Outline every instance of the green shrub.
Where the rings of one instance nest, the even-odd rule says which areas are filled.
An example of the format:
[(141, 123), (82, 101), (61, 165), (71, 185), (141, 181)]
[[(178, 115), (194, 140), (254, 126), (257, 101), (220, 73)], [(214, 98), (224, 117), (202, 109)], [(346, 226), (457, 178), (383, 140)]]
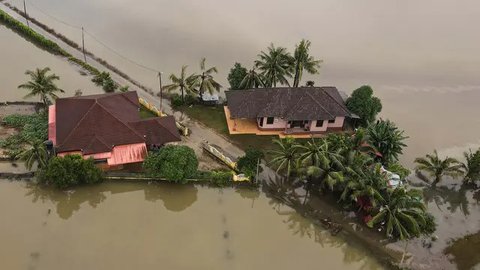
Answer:
[[(237, 162), (237, 168), (240, 172), (245, 174), (248, 177), (255, 177), (257, 172), (257, 166), (259, 158), (260, 160), (264, 158), (264, 153), (258, 149), (254, 149), (250, 148), (251, 149), (247, 149), (245, 155), (240, 158)], [(259, 168), (259, 173), (263, 170), (260, 166)]]
[(397, 174), (399, 175), (401, 179), (404, 179), (411, 174), (411, 171), (403, 166), (397, 162), (396, 162), (388, 165), (387, 170)]
[(233, 180), (233, 172), (231, 171), (212, 171), (210, 175), (210, 179), (211, 183), (217, 186), (225, 186), (232, 182)]
[(197, 99), (195, 96), (191, 95), (185, 95), (185, 104), (183, 101), (181, 95), (175, 93), (170, 95), (171, 104), (173, 108), (179, 107), (185, 105), (190, 106), (188, 105), (193, 105), (197, 103)]
[(3, 148), (8, 156), (12, 159), (16, 159), (18, 155), (23, 151), (23, 146), (26, 142), (39, 141), (44, 141), (48, 139), (48, 118), (46, 113), (39, 113), (41, 114), (25, 115), (20, 115), (16, 114), (7, 116), (3, 118), (3, 123), (7, 126), (19, 129), (19, 133), (10, 136), (0, 142), (0, 148)]
[(53, 157), (49, 162), (46, 167), (40, 170), (37, 175), (39, 182), (54, 186), (58, 188), (68, 188), (76, 185), (97, 183), (102, 182), (104, 178), (103, 173), (99, 168), (95, 166), (93, 159), (84, 159), (78, 155), (70, 155), (63, 157)]
[(151, 152), (145, 160), (143, 166), (147, 175), (153, 177), (160, 177), (165, 178), (170, 181), (185, 183), (187, 179), (196, 175), (198, 166), (198, 162), (194, 150), (186, 146), (167, 145), (163, 147), (157, 152)]

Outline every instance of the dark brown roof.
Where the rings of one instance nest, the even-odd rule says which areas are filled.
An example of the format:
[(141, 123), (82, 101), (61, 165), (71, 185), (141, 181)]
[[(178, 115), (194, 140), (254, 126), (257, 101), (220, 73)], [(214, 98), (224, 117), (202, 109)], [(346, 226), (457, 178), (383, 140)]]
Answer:
[(247, 90), (238, 90), (226, 91), (227, 102), (232, 118), (277, 117), (290, 120), (324, 120), (333, 119), (336, 117), (346, 117), (351, 115), (338, 91), (335, 87), (302, 87), (298, 88), (262, 88)]
[(176, 141), (180, 141), (180, 136), (176, 127), (174, 117), (169, 117), (155, 118), (150, 121), (140, 119), (138, 97), (136, 92), (132, 91), (131, 92), (96, 95), (56, 99), (56, 123), (57, 147), (59, 152), (76, 151), (81, 151), (85, 154), (91, 154), (111, 151), (114, 146), (121, 145), (145, 142), (148, 144), (152, 143), (159, 144)]

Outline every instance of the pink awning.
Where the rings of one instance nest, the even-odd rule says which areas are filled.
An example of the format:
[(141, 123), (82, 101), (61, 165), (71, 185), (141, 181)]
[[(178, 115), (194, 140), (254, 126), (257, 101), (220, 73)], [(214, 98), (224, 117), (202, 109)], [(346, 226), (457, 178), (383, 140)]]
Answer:
[(139, 144), (134, 144), (115, 146), (113, 149), (111, 157), (107, 159), (108, 165), (117, 165), (131, 163), (142, 162), (147, 155), (147, 148), (145, 143), (137, 143)]
[(53, 145), (56, 145), (56, 109), (55, 105), (51, 105), (49, 106), (48, 115), (48, 137), (53, 143)]

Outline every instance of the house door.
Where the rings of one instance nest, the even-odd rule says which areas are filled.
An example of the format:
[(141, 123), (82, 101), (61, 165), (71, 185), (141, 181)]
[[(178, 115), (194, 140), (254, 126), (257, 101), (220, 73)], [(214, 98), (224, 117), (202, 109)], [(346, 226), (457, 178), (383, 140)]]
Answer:
[(291, 123), (290, 127), (293, 128), (304, 128), (304, 121), (291, 121)]

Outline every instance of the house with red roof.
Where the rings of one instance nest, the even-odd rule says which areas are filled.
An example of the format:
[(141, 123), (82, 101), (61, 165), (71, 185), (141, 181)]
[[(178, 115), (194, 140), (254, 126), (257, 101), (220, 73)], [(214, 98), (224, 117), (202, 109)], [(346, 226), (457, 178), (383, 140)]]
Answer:
[(173, 116), (159, 117), (140, 119), (140, 107), (138, 95), (134, 90), (129, 92), (105, 94), (64, 98), (57, 99), (54, 105), (49, 107), (49, 138), (52, 142), (57, 155), (62, 156), (73, 154), (78, 154), (86, 158), (93, 158), (102, 168), (122, 168), (123, 165), (141, 163), (147, 157), (147, 150), (160, 147), (168, 143), (182, 141)]

